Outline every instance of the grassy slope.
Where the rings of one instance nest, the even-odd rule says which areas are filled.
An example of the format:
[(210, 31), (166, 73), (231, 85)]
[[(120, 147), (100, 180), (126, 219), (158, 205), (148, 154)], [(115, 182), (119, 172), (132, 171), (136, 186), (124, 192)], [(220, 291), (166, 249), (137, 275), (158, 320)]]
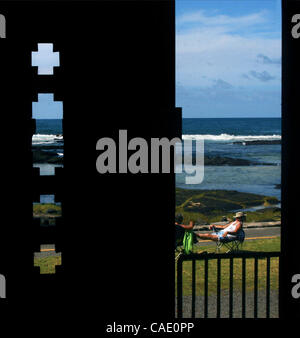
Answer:
[[(241, 209), (249, 207), (262, 205), (266, 207), (271, 206), (280, 202), (274, 197), (265, 196), (255, 194), (236, 192), (238, 191), (214, 190), (192, 190), (176, 188), (176, 212), (182, 214), (186, 223), (193, 220), (200, 224), (220, 221), (222, 216), (226, 216), (230, 219), (232, 219), (234, 214), (233, 210)], [(275, 208), (267, 208), (252, 212), (247, 212), (247, 222), (271, 221), (280, 220), (281, 214), (280, 209), (273, 207)]]
[(38, 204), (34, 204), (33, 207), (33, 215), (36, 217), (56, 217), (61, 216), (61, 206), (59, 205), (54, 204), (50, 203), (40, 203)]

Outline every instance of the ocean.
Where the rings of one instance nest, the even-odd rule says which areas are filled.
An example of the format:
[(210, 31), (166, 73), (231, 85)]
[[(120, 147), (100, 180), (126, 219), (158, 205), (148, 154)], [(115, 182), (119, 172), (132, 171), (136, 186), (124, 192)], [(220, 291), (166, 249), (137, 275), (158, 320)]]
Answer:
[[(206, 165), (204, 169), (204, 179), (202, 183), (197, 185), (185, 185), (185, 173), (180, 174), (176, 174), (176, 187), (192, 189), (225, 189), (274, 196), (281, 200), (281, 191), (277, 185), (281, 183), (281, 144), (273, 144), (269, 141), (281, 141), (281, 118), (183, 118), (183, 139), (195, 139), (204, 138), (205, 152), (206, 156), (217, 157), (224, 157), (236, 159), (246, 159), (256, 164), (254, 165), (239, 166), (223, 165)], [(33, 137), (33, 145), (44, 147), (58, 145), (57, 153), (62, 155), (63, 151), (61, 148), (62, 142), (62, 120), (36, 120), (37, 132)], [(43, 174), (53, 173), (53, 168), (58, 165), (45, 164), (36, 166), (40, 166)], [(266, 141), (270, 144), (255, 144), (245, 145), (250, 141)]]
[[(222, 189), (253, 193), (276, 197), (281, 201), (281, 190), (278, 186), (281, 182), (281, 144), (273, 144), (269, 141), (281, 141), (281, 118), (191, 118), (183, 118), (183, 139), (195, 139), (204, 138), (204, 152), (206, 156), (215, 156), (249, 160), (259, 164), (246, 166), (222, 166), (206, 165), (204, 169), (204, 179), (200, 185), (185, 185), (185, 173), (176, 175), (176, 187), (192, 189)], [(259, 144), (249, 141), (262, 141), (269, 144)]]
[(60, 119), (36, 119), (36, 133), (33, 137), (32, 142), (33, 145), (55, 145), (57, 142), (57, 135), (62, 135), (62, 120)]
[[(36, 119), (36, 134), (32, 138), (32, 145), (36, 148), (53, 153), (54, 156), (63, 156), (63, 152), (62, 145), (63, 147), (62, 124), (62, 119)], [(59, 164), (39, 163), (34, 163), (33, 166), (36, 167), (40, 167), (40, 175), (54, 175), (55, 167), (63, 167)], [(52, 203), (51, 197), (47, 196), (43, 203)]]

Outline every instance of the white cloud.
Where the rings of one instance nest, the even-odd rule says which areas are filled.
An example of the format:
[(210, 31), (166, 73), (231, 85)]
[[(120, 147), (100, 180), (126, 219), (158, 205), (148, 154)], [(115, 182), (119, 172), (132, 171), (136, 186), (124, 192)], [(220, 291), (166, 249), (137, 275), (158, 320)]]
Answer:
[(197, 23), (206, 26), (219, 26), (238, 27), (258, 24), (266, 21), (265, 17), (267, 12), (263, 11), (243, 16), (235, 17), (220, 14), (216, 15), (207, 15), (206, 12), (201, 10), (193, 13), (184, 14), (177, 19), (177, 24)]
[[(239, 17), (233, 17), (218, 14), (214, 16), (206, 14), (203, 10), (199, 12), (184, 15), (178, 18), (178, 23), (197, 23), (191, 28), (178, 30), (176, 40), (177, 79), (182, 85), (193, 86), (211, 86), (216, 79), (220, 78), (234, 86), (247, 85), (261, 85), (261, 81), (253, 78), (251, 82), (241, 75), (253, 70), (260, 72), (268, 72), (272, 78), (276, 78), (279, 86), (280, 84), (280, 67), (273, 64), (259, 64), (257, 61), (257, 55), (266, 55), (271, 59), (280, 59), (281, 55), (281, 39), (272, 35), (255, 33), (258, 24), (263, 23), (267, 24), (267, 16), (265, 12), (261, 12)], [(248, 30), (249, 34), (241, 33), (240, 27), (249, 26)], [(267, 82), (275, 85), (275, 80)]]

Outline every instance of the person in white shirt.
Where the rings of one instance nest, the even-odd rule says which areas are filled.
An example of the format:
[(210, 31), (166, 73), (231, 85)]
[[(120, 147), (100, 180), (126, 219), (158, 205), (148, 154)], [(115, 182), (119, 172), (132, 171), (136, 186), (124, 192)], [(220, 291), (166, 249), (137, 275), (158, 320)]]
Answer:
[(209, 228), (214, 230), (221, 229), (220, 231), (215, 231), (211, 233), (207, 233), (203, 234), (195, 233), (197, 237), (204, 240), (221, 241), (231, 240), (237, 238), (238, 235), (243, 226), (243, 222), (245, 219), (246, 215), (242, 212), (237, 212), (235, 216), (235, 221), (229, 223), (225, 225), (215, 225), (211, 224)]

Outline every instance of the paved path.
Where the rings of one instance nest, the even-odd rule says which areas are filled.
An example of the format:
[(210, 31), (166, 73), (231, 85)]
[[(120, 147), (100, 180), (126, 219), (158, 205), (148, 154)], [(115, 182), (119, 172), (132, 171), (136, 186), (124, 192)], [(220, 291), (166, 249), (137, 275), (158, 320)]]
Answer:
[(276, 237), (280, 236), (281, 231), (281, 227), (266, 227), (264, 228), (246, 228), (244, 229), (246, 236), (246, 238), (257, 237), (276, 236)]
[(35, 253), (35, 257), (38, 258), (43, 258), (51, 256), (61, 256), (61, 253), (57, 253), (55, 250), (55, 245), (53, 244), (44, 244), (40, 246), (40, 252)]
[[(279, 295), (277, 290), (270, 290), (270, 318), (278, 318), (279, 314)], [(242, 318), (242, 301), (241, 303), (242, 296), (240, 291), (233, 291), (233, 318)], [(265, 290), (258, 290), (258, 300), (257, 304), (258, 312), (258, 318), (266, 318), (266, 294)], [(221, 309), (220, 313), (222, 318), (229, 318), (229, 292), (226, 290), (221, 290)], [(245, 312), (246, 318), (254, 318), (254, 292), (246, 292), (246, 305)], [(210, 295), (208, 298), (208, 318), (216, 318), (217, 300), (216, 295)], [(195, 318), (204, 318), (204, 296), (196, 296), (195, 309)], [(191, 318), (191, 296), (183, 296), (183, 318)], [(175, 312), (177, 318), (177, 311), (176, 307), (177, 303), (175, 298)]]

